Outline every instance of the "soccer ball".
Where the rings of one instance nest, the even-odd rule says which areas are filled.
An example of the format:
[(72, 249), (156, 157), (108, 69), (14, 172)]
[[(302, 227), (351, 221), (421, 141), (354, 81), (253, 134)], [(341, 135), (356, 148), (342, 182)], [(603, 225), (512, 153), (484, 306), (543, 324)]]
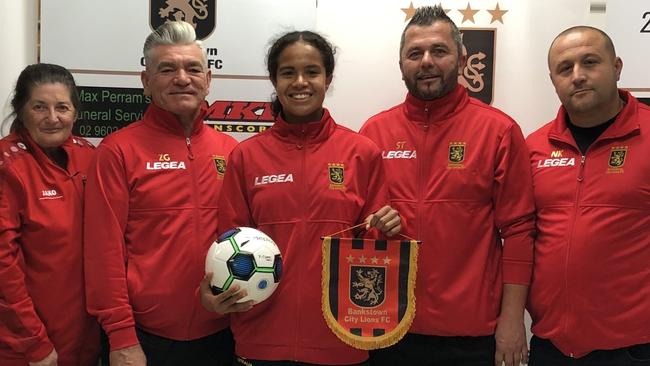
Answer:
[(282, 259), (279, 249), (273, 240), (261, 231), (247, 227), (239, 227), (228, 231), (218, 238), (211, 246), (207, 254), (205, 268), (206, 272), (212, 272), (211, 289), (214, 295), (218, 295), (234, 284), (238, 284), (243, 289), (247, 289), (247, 296), (237, 302), (243, 302), (254, 299), (255, 304), (263, 301), (269, 297), (278, 286), (282, 271)]

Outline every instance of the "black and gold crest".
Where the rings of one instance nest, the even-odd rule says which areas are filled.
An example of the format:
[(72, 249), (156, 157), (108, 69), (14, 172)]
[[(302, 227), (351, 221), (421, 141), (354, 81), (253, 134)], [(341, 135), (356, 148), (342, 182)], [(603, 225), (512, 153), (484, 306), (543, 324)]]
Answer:
[(222, 178), (226, 172), (226, 168), (227, 164), (225, 158), (221, 156), (213, 156), (213, 159), (218, 176)]
[(216, 23), (216, 0), (150, 0), (150, 27), (154, 30), (167, 21), (184, 21), (192, 25), (195, 29), (197, 39), (202, 40), (208, 37), (214, 31)]
[(328, 173), (330, 185), (330, 188), (339, 188), (343, 187), (344, 183), (344, 164), (330, 163), (328, 166)]
[(466, 154), (465, 145), (467, 145), (463, 142), (450, 142), (449, 147), (448, 156), (448, 160), (449, 164), (458, 165), (462, 163), (465, 159), (465, 152)]
[(459, 83), (467, 88), (469, 95), (482, 101), (487, 104), (491, 104), (493, 98), (494, 84), (494, 70), (496, 43), (496, 29), (460, 28), (463, 44), (467, 51), (467, 61), (458, 78)]
[(624, 166), (625, 160), (627, 153), (627, 146), (623, 147), (613, 147), (610, 153), (610, 156), (608, 164), (610, 168), (621, 168)]
[(361, 307), (371, 308), (380, 305), (384, 302), (385, 294), (385, 280), (386, 268), (373, 266), (352, 266), (350, 270), (351, 275), (349, 288), (350, 290), (350, 301), (355, 304)]

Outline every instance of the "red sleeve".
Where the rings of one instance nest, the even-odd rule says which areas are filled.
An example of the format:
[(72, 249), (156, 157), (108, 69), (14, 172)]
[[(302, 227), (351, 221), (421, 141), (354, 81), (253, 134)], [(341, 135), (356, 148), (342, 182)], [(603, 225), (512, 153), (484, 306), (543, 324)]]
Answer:
[(89, 313), (97, 317), (108, 336), (112, 350), (121, 349), (138, 344), (132, 310), (129, 301), (126, 276), (126, 256), (124, 236), (129, 206), (129, 194), (123, 155), (112, 146), (101, 144), (96, 151), (95, 159), (90, 167), (85, 191), (84, 228), (84, 261), (86, 285), (87, 307)]
[(495, 224), (499, 231), (504, 244), (502, 263), (504, 283), (526, 285), (530, 284), (532, 274), (533, 258), (533, 247), (535, 230), (534, 201), (532, 181), (528, 153), (520, 127), (513, 123), (506, 131), (499, 145), (496, 159), (495, 180), (495, 189), (493, 193), (493, 200), (495, 216)]
[(14, 352), (25, 355), (28, 361), (32, 362), (42, 360), (53, 350), (53, 346), (49, 339), (44, 325), (36, 312), (31, 298), (27, 290), (22, 265), (23, 261), (20, 242), (23, 217), (25, 210), (24, 199), (27, 195), (19, 178), (8, 167), (0, 168), (0, 342), (9, 346)]
[(389, 204), (389, 196), (385, 178), (382, 158), (378, 150), (377, 151), (373, 150), (371, 155), (368, 160), (363, 159), (368, 164), (364, 167), (368, 170), (359, 173), (357, 179), (361, 179), (366, 176), (368, 180), (367, 182), (366, 201), (359, 222), (363, 222), (367, 216), (377, 211), (384, 206)]
[(243, 159), (241, 151), (236, 147), (231, 153), (228, 160), (227, 169), (221, 191), (218, 205), (219, 209), (218, 226), (218, 231), (220, 235), (226, 231), (238, 226), (256, 227), (251, 215), (251, 211), (247, 194), (244, 174)]
[[(389, 195), (384, 172), (383, 162), (379, 150), (375, 148), (367, 159), (361, 160), (366, 163), (364, 166), (364, 171), (358, 171), (356, 179), (363, 181), (367, 176), (367, 188), (365, 196), (365, 203), (361, 215), (358, 219), (357, 225), (362, 223), (368, 215), (374, 213), (383, 207), (390, 204)], [(368, 236), (375, 238), (383, 237), (383, 234), (376, 229), (370, 231)]]

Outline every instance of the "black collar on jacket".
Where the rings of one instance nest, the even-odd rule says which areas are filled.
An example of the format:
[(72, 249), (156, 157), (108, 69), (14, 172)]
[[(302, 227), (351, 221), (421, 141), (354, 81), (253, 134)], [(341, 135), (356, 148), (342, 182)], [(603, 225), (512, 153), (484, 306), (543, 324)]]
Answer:
[[(596, 141), (618, 138), (630, 134), (640, 132), (640, 125), (636, 116), (638, 112), (638, 100), (632, 96), (629, 92), (619, 89), (618, 91), (619, 95), (626, 103), (622, 110), (620, 111), (613, 124), (600, 135)], [(566, 109), (561, 105), (556, 117), (548, 131), (548, 138), (553, 139), (571, 144), (574, 144), (574, 140), (570, 130), (567, 126), (566, 118), (567, 114)]]

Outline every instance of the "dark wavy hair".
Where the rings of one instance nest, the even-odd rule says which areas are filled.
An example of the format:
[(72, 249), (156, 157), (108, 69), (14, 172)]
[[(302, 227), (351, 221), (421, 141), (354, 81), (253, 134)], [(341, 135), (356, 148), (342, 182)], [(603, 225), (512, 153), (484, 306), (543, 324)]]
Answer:
[(20, 74), (17, 80), (13, 93), (13, 97), (11, 101), (12, 112), (6, 119), (13, 119), (10, 128), (10, 132), (14, 132), (25, 128), (21, 116), (23, 109), (28, 102), (34, 89), (38, 86), (45, 84), (60, 83), (66, 86), (70, 94), (70, 99), (77, 113), (79, 113), (81, 103), (73, 76), (66, 68), (54, 64), (40, 63), (27, 66)]
[[(322, 36), (317, 33), (309, 31), (292, 31), (281, 36), (274, 41), (267, 54), (267, 67), (271, 81), (275, 84), (277, 79), (278, 64), (280, 55), (285, 48), (299, 41), (309, 44), (318, 50), (321, 56), (327, 77), (332, 77), (335, 65), (335, 47)], [(279, 115), (282, 110), (282, 106), (275, 94), (272, 97), (272, 109), (274, 116)]]

